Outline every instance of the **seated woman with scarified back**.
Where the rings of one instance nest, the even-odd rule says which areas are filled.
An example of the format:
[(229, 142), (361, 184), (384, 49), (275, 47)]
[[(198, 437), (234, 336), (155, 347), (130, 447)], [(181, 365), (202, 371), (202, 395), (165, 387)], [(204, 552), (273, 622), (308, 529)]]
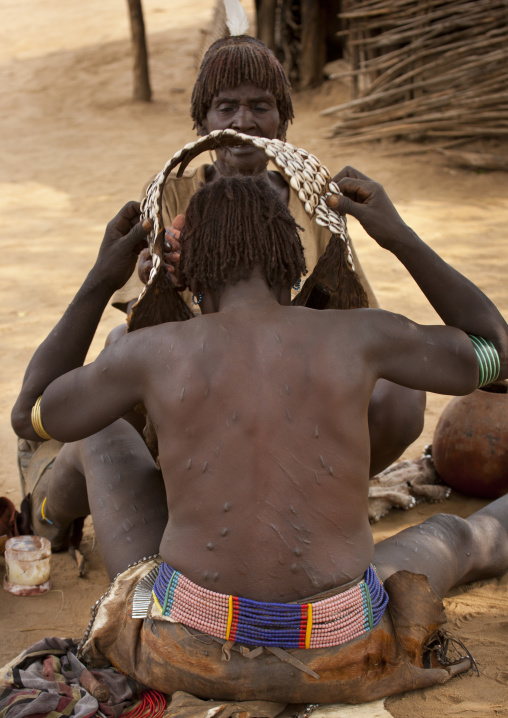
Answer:
[[(134, 252), (150, 227), (136, 224), (139, 207), (131, 203), (109, 225), (96, 263), (62, 319), (34, 355), (13, 413), (14, 430), (28, 439), (53, 436), (66, 443), (55, 462), (44, 505), (46, 519), (62, 529), (73, 517), (59, 490), (63, 480), (90, 503), (97, 537), (111, 578), (122, 571), (101, 604), (81, 651), (93, 666), (108, 661), (141, 682), (170, 694), (181, 689), (206, 698), (292, 702), (360, 702), (443, 682), (473, 666), (469, 654), (456, 661), (446, 656), (450, 638), (439, 629), (445, 619), (441, 598), (455, 585), (500, 574), (508, 569), (508, 495), (466, 519), (442, 514), (374, 546), (367, 513), (370, 455), (368, 405), (379, 377), (417, 389), (458, 395), (472, 392), (480, 378), (508, 377), (508, 326), (486, 295), (437, 256), (401, 219), (380, 185), (355, 172), (340, 181), (339, 210), (355, 216), (374, 239), (404, 264), (447, 326), (423, 326), (379, 308), (321, 312), (289, 305), (290, 287), (306, 266), (293, 218), (263, 178), (224, 178), (204, 186), (192, 199), (182, 240), (182, 282), (203, 296), (204, 315), (191, 321), (167, 323), (133, 332), (107, 348), (95, 362), (80, 367), (105, 305), (133, 269)], [(141, 438), (121, 416), (137, 402), (145, 403), (159, 436), (159, 471)]]

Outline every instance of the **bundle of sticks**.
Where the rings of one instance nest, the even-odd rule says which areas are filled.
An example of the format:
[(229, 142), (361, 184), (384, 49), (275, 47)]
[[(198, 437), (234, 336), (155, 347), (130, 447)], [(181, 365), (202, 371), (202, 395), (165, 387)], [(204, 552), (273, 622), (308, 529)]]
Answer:
[(508, 137), (508, 7), (505, 0), (362, 0), (342, 0), (341, 22), (345, 56), (351, 64), (352, 98), (349, 102), (326, 109), (321, 114), (340, 118), (331, 129), (331, 135), (366, 140), (401, 137), (412, 139), (436, 138), (445, 139), (474, 139), (486, 137)]

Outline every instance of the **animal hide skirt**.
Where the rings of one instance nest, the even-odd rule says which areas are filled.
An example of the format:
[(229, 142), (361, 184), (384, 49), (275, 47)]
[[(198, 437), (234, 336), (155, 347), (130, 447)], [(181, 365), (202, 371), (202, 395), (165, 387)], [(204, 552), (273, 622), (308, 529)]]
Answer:
[(242, 701), (263, 700), (284, 703), (361, 703), (403, 692), (446, 682), (453, 676), (473, 668), (474, 662), (462, 645), (441, 628), (446, 621), (443, 604), (431, 588), (425, 576), (404, 571), (392, 575), (384, 584), (389, 600), (388, 607), (377, 625), (362, 635), (338, 646), (319, 648), (282, 649), (274, 646), (247, 646), (214, 637), (159, 616), (148, 605), (145, 618), (132, 618), (134, 592), (156, 573), (161, 559), (154, 557), (134, 565), (118, 576), (94, 608), (91, 622), (80, 645), (78, 655), (92, 669), (111, 664), (123, 673), (152, 688), (168, 694), (183, 691), (207, 699)]

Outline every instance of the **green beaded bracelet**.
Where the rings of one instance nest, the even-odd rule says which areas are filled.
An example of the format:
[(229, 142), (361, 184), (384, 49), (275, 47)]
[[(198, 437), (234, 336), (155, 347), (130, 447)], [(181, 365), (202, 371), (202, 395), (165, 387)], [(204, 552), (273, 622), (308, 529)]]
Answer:
[(479, 380), (478, 389), (497, 380), (500, 373), (500, 362), (499, 355), (494, 345), (491, 341), (479, 336), (468, 334), (473, 346), (479, 362)]

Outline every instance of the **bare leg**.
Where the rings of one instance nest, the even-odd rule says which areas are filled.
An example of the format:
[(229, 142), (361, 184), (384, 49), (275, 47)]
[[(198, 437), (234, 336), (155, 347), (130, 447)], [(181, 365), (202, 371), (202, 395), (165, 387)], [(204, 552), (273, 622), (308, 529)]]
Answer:
[(498, 576), (508, 571), (508, 494), (465, 519), (453, 515), (439, 514), (418, 525), (409, 528), (377, 544), (375, 548), (375, 563), (381, 578), (385, 580), (396, 571), (403, 570), (426, 575), (432, 587), (441, 599), (453, 587), (473, 581)]
[(108, 574), (112, 578), (130, 564), (144, 557), (158, 553), (161, 539), (168, 517), (165, 491), (162, 476), (139, 434), (127, 421), (120, 420), (98, 433), (81, 441), (65, 445), (56, 460), (47, 489), (46, 515), (57, 526), (67, 526), (76, 518), (92, 513), (96, 536)]
[(45, 478), (45, 492), (47, 500), (45, 513), (55, 526), (65, 528), (76, 518), (84, 518), (90, 514), (90, 510), (85, 476), (83, 475), (79, 453), (79, 442), (63, 445), (54, 462), (49, 476)]
[(409, 445), (415, 441), (421, 433), (423, 426), (426, 397), (425, 393), (403, 387), (383, 379), (379, 379), (376, 383), (369, 406), (368, 418), (371, 443), (371, 456), (370, 473), (371, 477), (381, 472), (399, 458)]

